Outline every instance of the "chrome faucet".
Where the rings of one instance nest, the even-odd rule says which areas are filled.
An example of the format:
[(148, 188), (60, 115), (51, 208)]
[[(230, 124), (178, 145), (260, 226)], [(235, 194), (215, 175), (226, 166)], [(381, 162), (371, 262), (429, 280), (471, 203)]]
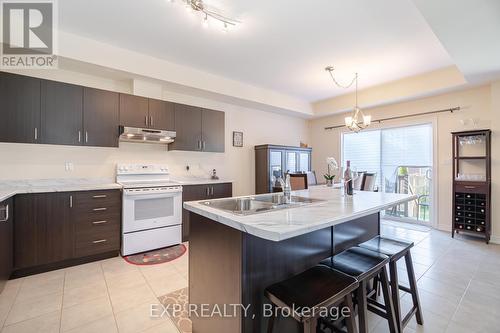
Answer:
[(278, 180), (283, 190), (284, 197), (285, 199), (285, 203), (289, 203), (291, 200), (291, 191), (290, 176), (291, 175), (287, 174), (284, 182), (282, 178), (279, 178)]

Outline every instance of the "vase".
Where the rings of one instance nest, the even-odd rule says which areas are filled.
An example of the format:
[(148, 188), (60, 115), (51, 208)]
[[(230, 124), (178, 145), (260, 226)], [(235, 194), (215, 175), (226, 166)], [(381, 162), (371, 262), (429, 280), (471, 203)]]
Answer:
[(326, 180), (326, 186), (328, 187), (332, 187), (333, 185), (333, 180)]

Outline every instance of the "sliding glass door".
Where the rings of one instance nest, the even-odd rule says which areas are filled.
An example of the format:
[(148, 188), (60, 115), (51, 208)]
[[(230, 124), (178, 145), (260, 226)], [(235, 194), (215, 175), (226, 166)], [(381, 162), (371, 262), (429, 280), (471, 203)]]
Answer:
[(391, 208), (384, 213), (387, 218), (423, 223), (430, 222), (432, 207), (432, 142), (432, 126), (428, 124), (375, 130), (366, 130), (359, 133), (344, 133), (342, 143), (342, 159), (345, 166), (345, 161), (350, 160), (354, 170), (358, 172), (376, 173), (377, 190), (392, 193), (405, 193), (418, 195), (416, 200)]

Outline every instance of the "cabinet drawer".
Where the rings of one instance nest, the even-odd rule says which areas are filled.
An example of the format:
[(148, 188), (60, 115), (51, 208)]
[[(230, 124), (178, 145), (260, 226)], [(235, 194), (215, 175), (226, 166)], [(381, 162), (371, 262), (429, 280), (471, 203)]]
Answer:
[(108, 216), (101, 219), (82, 219), (75, 224), (75, 230), (77, 234), (82, 233), (88, 232), (92, 231), (101, 232), (108, 230), (107, 228), (113, 228), (119, 231), (120, 229), (120, 221), (119, 217), (112, 216)]
[(104, 191), (91, 191), (77, 192), (74, 197), (73, 206), (78, 209), (96, 208), (105, 207), (107, 208), (112, 207), (121, 207), (121, 190), (106, 190)]
[(79, 257), (102, 253), (110, 251), (119, 250), (120, 244), (120, 234), (119, 229), (116, 225), (112, 225), (105, 227), (100, 227), (93, 230), (78, 233), (75, 238), (75, 255)]

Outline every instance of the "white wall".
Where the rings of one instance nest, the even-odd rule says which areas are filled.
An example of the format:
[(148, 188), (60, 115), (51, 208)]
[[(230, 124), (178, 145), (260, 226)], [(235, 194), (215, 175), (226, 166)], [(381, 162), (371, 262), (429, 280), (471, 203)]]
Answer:
[[(190, 165), (192, 175), (208, 175), (214, 167), (220, 177), (234, 180), (234, 191), (235, 195), (253, 194), (255, 185), (254, 146), (267, 143), (290, 145), (299, 145), (300, 141), (308, 142), (308, 130), (307, 121), (303, 119), (257, 110), (192, 96), (183, 95), (163, 89), (163, 98), (167, 100), (210, 108), (226, 112), (226, 153), (211, 153), (167, 151), (166, 147), (150, 144), (121, 143), (119, 148), (102, 148), (0, 143), (0, 180), (13, 179), (64, 178), (95, 177), (115, 177), (114, 170), (116, 163), (129, 163), (140, 162), (168, 164), (173, 174), (186, 176), (185, 166)], [(31, 73), (35, 76), (123, 92), (132, 92), (132, 82), (108, 79), (90, 75), (65, 71), (46, 71)], [(232, 131), (242, 131), (244, 135), (244, 148), (232, 147)], [(65, 162), (74, 162), (74, 171), (66, 172), (64, 166)]]
[[(492, 170), (492, 182), (493, 200), (498, 199), (500, 184), (500, 160), (498, 144), (498, 134), (500, 130), (500, 81), (494, 84), (461, 91), (432, 97), (365, 110), (366, 113), (372, 115), (372, 119), (379, 119), (398, 115), (413, 114), (458, 106), (464, 109), (453, 114), (447, 113), (430, 116), (422, 116), (385, 122), (381, 124), (373, 123), (372, 128), (392, 126), (402, 126), (420, 123), (432, 122), (435, 126), (436, 139), (434, 148), (436, 153), (435, 168), (437, 168), (437, 225), (441, 230), (451, 230), (452, 192), (452, 149), (451, 132), (455, 131), (472, 129), (473, 125), (469, 122), (466, 126), (462, 125), (461, 120), (475, 118), (480, 120), (478, 128), (489, 128), (493, 130), (492, 149), (493, 153)], [(326, 131), (323, 127), (333, 125), (342, 125), (345, 114), (311, 120), (310, 125), (311, 145), (313, 149), (313, 167), (319, 176), (326, 171), (325, 157), (334, 156), (340, 161), (341, 134), (344, 129)], [(493, 205), (492, 215), (493, 223), (493, 235), (497, 236), (500, 242), (500, 207)]]

